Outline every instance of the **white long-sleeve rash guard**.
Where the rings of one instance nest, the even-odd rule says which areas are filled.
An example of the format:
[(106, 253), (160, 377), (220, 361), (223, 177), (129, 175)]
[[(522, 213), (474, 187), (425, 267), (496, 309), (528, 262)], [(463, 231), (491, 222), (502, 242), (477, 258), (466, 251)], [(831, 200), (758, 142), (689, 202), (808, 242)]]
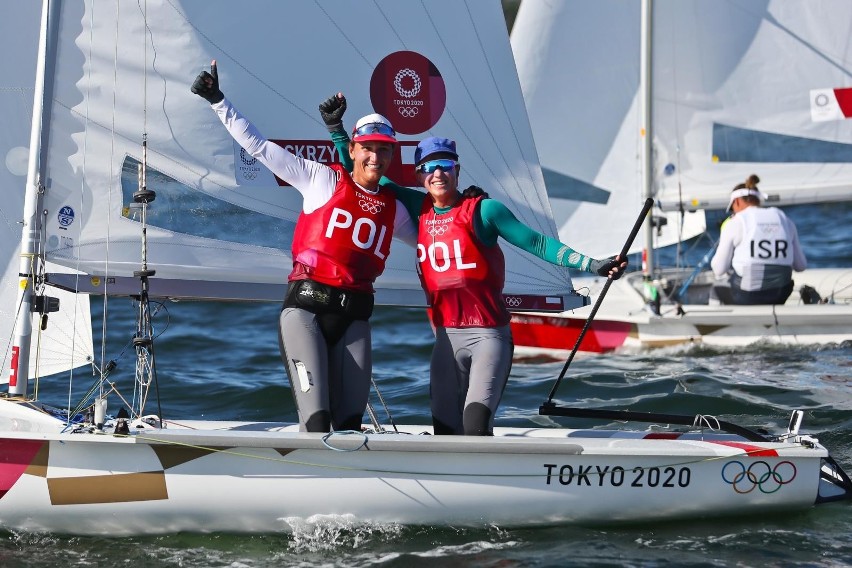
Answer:
[[(235, 108), (228, 99), (225, 99), (211, 106), (225, 127), (237, 143), (281, 179), (293, 186), (303, 197), (303, 212), (311, 213), (323, 205), (331, 198), (338, 180), (338, 173), (324, 164), (299, 157), (280, 146), (267, 140), (250, 121)], [(415, 247), (417, 243), (417, 227), (413, 222), (403, 203), (397, 200), (394, 224), (394, 237)], [(373, 194), (378, 192), (359, 185), (363, 191)]]

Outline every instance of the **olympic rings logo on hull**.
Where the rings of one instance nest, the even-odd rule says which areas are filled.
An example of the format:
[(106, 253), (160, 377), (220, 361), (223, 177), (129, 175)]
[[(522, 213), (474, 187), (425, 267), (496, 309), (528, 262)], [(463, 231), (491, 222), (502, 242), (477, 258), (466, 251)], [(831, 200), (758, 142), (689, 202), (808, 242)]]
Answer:
[(724, 465), (721, 472), (723, 481), (731, 485), (736, 493), (747, 494), (758, 488), (762, 493), (769, 494), (777, 492), (782, 486), (791, 483), (796, 477), (798, 468), (790, 461), (782, 461), (772, 467), (764, 460), (752, 462), (747, 468), (741, 461), (731, 461)]

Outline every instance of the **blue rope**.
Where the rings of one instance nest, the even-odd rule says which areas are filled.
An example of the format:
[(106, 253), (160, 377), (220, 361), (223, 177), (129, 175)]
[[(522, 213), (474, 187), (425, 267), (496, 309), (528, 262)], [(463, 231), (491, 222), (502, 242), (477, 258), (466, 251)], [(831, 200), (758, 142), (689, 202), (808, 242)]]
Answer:
[[(322, 443), (329, 449), (334, 451), (345, 452), (357, 451), (366, 446), (368, 439), (366, 435), (359, 431), (349, 430), (344, 430), (340, 431), (333, 431), (326, 434), (322, 437)], [(357, 434), (363, 436), (363, 441), (359, 446), (353, 449), (345, 449), (332, 446), (329, 442), (330, 438), (335, 435), (352, 435)]]

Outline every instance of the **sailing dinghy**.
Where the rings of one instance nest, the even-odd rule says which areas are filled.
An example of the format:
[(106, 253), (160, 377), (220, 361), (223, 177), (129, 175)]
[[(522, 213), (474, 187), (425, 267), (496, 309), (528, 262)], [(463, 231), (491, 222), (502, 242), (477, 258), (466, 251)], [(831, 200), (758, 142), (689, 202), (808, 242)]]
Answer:
[[(852, 267), (814, 268), (793, 275), (796, 289), (783, 306), (708, 305), (714, 282), (708, 259), (695, 265), (661, 265), (655, 250), (685, 242), (706, 230), (705, 211), (726, 209), (731, 189), (753, 173), (759, 176), (768, 207), (852, 200), (852, 163), (849, 145), (852, 135), (852, 111), (845, 106), (849, 94), (852, 53), (848, 44), (852, 6), (842, 0), (721, 1), (671, 0), (638, 3), (569, 1), (522, 3), (512, 31), (512, 47), (561, 240), (599, 258), (619, 251), (622, 236), (610, 230), (634, 216), (644, 198), (653, 197), (657, 206), (633, 252), (645, 251), (644, 270), (616, 281), (580, 349), (597, 352), (695, 344), (734, 347), (760, 342), (774, 344), (829, 344), (852, 340)], [(587, 316), (583, 311), (558, 314), (515, 314), (512, 327), (518, 354), (561, 356), (574, 344)], [(596, 297), (604, 283), (597, 278), (577, 278), (574, 286)], [(648, 283), (660, 289), (662, 301), (658, 315), (646, 309)], [(819, 296), (799, 293), (806, 286)]]
[[(126, 535), (216, 531), (269, 532), (290, 530), (291, 520), (344, 515), (359, 522), (500, 527), (635, 522), (794, 510), (851, 497), (852, 483), (817, 439), (799, 432), (801, 412), (779, 436), (763, 435), (708, 416), (638, 415), (565, 408), (549, 401), (539, 411), (545, 415), (635, 421), (685, 426), (641, 429), (497, 428), (494, 437), (434, 436), (429, 426), (368, 424), (359, 432), (301, 433), (296, 424), (199, 420), (165, 415), (153, 401), (158, 390), (149, 298), (280, 301), (289, 261), (289, 240), (300, 203), (233, 143), (207, 106), (188, 91), (200, 64), (217, 58), (228, 93), (272, 137), (306, 156), (333, 159), (315, 105), (339, 85), (346, 85), (350, 108), (371, 108), (393, 117), (403, 140), (401, 162), (410, 164), (413, 142), (433, 132), (458, 139), (470, 179), (512, 207), (523, 221), (551, 235), (556, 233), (523, 104), (499, 2), (437, 0), (421, 5), (382, 0), (367, 6), (332, 0), (310, 3), (240, 2), (238, 15), (253, 25), (235, 27), (224, 2), (149, 0), (143, 4), (47, 1), (44, 10), (33, 124), (34, 145), (25, 211), (46, 213), (25, 217), (21, 251), (86, 275), (75, 280), (42, 271), (20, 277), (28, 284), (45, 280), (78, 293), (137, 297), (139, 311), (132, 341), (137, 357), (135, 376), (124, 385), (103, 362), (86, 394), (63, 409), (45, 404), (27, 390), (26, 356), (15, 359), (7, 396), (0, 398), (0, 528), (78, 534)], [(565, 273), (507, 250), (508, 295), (514, 306), (569, 308), (583, 304)], [(424, 302), (414, 271), (413, 251), (395, 243), (378, 295), (380, 300), (412, 305)], [(20, 305), (50, 302), (22, 293)], [(18, 353), (28, 335), (16, 333)], [(280, 22), (298, 22), (282, 34)]]

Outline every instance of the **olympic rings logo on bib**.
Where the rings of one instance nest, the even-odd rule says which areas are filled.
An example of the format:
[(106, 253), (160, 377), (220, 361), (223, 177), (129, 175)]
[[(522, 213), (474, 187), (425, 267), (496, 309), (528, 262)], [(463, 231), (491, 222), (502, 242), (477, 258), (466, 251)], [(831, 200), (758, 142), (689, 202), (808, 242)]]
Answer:
[(768, 494), (777, 492), (782, 486), (791, 483), (796, 477), (798, 468), (790, 461), (782, 461), (772, 467), (765, 461), (754, 461), (746, 468), (741, 461), (731, 461), (724, 465), (721, 473), (723, 481), (731, 485), (738, 494), (747, 494), (757, 488), (763, 493)]
[(430, 236), (440, 236), (446, 233), (448, 229), (448, 225), (430, 225), (427, 231)]
[(382, 211), (383, 208), (381, 204), (372, 203), (362, 199), (363, 200), (359, 200), (359, 205), (361, 209), (365, 212), (375, 215)]

